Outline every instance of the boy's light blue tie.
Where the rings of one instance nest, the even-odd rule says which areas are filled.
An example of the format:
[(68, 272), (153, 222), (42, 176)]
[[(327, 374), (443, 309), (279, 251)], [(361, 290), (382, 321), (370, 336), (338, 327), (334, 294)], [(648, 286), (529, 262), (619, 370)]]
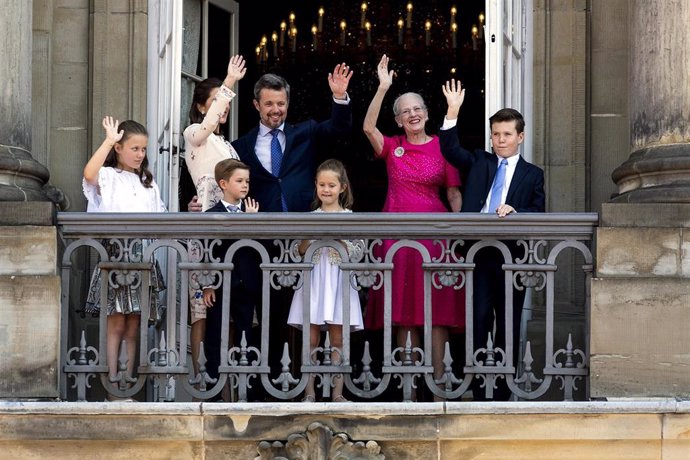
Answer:
[[(279, 129), (274, 129), (269, 132), (272, 136), (271, 143), (271, 172), (275, 177), (279, 177), (282, 163), (283, 156), (283, 152), (278, 138)], [(282, 211), (286, 212), (288, 210), (286, 200), (284, 195), (281, 189), (281, 203)]]
[(487, 212), (492, 213), (496, 212), (496, 210), (501, 204), (502, 193), (503, 191), (506, 173), (507, 165), (507, 159), (502, 159), (498, 166), (497, 170), (492, 187), (491, 192), (491, 198)]
[(235, 213), (240, 212), (240, 207), (232, 204), (229, 204), (227, 207), (228, 212)]

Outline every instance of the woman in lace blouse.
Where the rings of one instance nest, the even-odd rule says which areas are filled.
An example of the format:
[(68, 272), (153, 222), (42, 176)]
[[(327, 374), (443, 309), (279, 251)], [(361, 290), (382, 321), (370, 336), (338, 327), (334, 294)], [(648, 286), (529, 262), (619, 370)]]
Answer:
[(204, 211), (214, 206), (222, 197), (222, 192), (215, 181), (214, 174), (215, 165), (221, 160), (230, 158), (239, 159), (238, 155), (221, 133), (221, 126), (227, 122), (230, 103), (236, 94), (231, 89), (235, 83), (243, 78), (246, 72), (244, 59), (240, 55), (231, 57), (227, 70), (227, 75), (223, 81), (216, 78), (209, 78), (197, 83), (195, 87), (192, 103), (189, 111), (190, 125), (183, 131), (186, 153), (185, 160), (197, 192), (198, 199)]
[[(219, 161), (230, 158), (240, 159), (229, 141), (225, 139), (221, 133), (221, 126), (227, 122), (230, 104), (235, 95), (231, 88), (235, 83), (243, 78), (246, 72), (244, 59), (239, 55), (235, 55), (229, 61), (226, 78), (222, 81), (216, 78), (208, 78), (196, 84), (189, 113), (190, 125), (183, 131), (186, 153), (185, 160), (198, 195), (191, 201), (201, 204), (201, 212), (211, 208), (222, 198), (223, 194), (214, 177), (214, 168)], [(196, 273), (190, 274), (189, 288), (191, 321), (191, 333), (192, 359), (196, 373), (198, 369), (199, 346), (205, 334), (206, 308), (203, 301), (203, 294)], [(201, 257), (201, 249), (197, 243), (189, 242), (190, 257), (197, 260)]]

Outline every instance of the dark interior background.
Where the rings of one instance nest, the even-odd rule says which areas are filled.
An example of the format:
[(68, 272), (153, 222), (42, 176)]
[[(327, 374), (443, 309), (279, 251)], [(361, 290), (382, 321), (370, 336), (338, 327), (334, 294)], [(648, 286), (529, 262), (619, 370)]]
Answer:
[[(480, 35), (473, 41), (471, 28), (479, 25), (479, 14), (485, 11), (485, 0), (434, 0), (413, 2), (412, 28), (404, 28), (402, 46), (398, 42), (398, 18), (407, 19), (406, 0), (367, 1), (366, 20), (371, 22), (371, 46), (367, 44), (366, 31), (361, 26), (361, 2), (340, 0), (330, 1), (299, 0), (293, 1), (275, 1), (239, 0), (239, 50), (247, 62), (247, 75), (239, 84), (239, 135), (244, 134), (258, 123), (258, 115), (252, 104), (252, 86), (261, 74), (271, 72), (284, 76), (292, 86), (288, 121), (293, 123), (310, 118), (322, 120), (329, 116), (331, 98), (326, 76), (338, 62), (346, 62), (354, 71), (349, 90), (353, 106), (353, 133), (349, 139), (336, 141), (322, 147), (324, 157), (341, 158), (347, 166), (355, 195), (354, 211), (380, 211), (383, 205), (387, 183), (384, 162), (374, 160), (371, 148), (361, 129), (364, 115), (377, 86), (376, 66), (382, 54), (387, 54), (397, 75), (385, 101), (379, 119), (379, 128), (386, 136), (402, 133), (393, 120), (392, 103), (397, 95), (411, 90), (424, 96), (429, 111), (428, 134), (436, 134), (442, 122), (446, 107), (440, 86), (450, 78), (460, 79), (467, 91), (459, 126), (461, 140), (466, 147), (482, 148), (484, 124), (484, 47)], [(227, 34), (213, 32), (221, 29), (228, 19), (223, 12), (212, 6), (210, 12), (209, 76), (224, 77), (230, 50)], [(280, 34), (280, 21), (288, 22), (291, 11), (296, 15), (295, 26), (298, 30), (295, 53), (286, 34), (283, 47), (278, 47), (278, 56), (274, 56), (271, 36), (274, 31)], [(311, 27), (317, 24), (319, 6), (324, 8), (323, 28), (317, 49), (313, 48)], [(457, 24), (456, 49), (452, 47), (450, 24), (452, 5), (458, 9), (455, 18)], [(268, 40), (266, 53), (262, 52), (263, 59), (257, 58), (256, 48), (260, 43), (264, 35)], [(341, 44), (340, 20), (347, 22), (345, 44)], [(427, 47), (425, 25), (428, 19), (432, 23)], [(187, 207), (184, 196), (181, 207)]]

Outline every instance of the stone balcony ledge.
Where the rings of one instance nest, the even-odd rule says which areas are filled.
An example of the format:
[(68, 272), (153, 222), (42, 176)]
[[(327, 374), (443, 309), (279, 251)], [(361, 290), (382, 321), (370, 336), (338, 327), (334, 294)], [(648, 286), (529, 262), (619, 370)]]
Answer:
[(370, 417), (375, 416), (412, 416), (480, 414), (510, 415), (531, 414), (650, 414), (667, 413), (690, 414), (690, 400), (671, 398), (617, 398), (604, 401), (564, 402), (490, 402), (376, 403), (366, 402), (332, 403), (328, 402), (306, 403), (285, 402), (273, 403), (217, 403), (200, 402), (150, 403), (128, 402), (56, 402), (0, 401), (0, 414), (93, 415), (112, 415), (123, 414), (211, 416), (222, 415), (239, 415), (268, 416), (322, 414)]

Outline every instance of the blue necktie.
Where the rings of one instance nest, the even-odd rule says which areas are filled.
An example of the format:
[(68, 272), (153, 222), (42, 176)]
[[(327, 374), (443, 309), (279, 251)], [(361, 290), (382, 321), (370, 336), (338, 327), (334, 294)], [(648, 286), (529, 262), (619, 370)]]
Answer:
[[(279, 129), (274, 129), (269, 132), (272, 136), (271, 143), (271, 172), (275, 177), (279, 177), (282, 163), (283, 153), (278, 137)], [(281, 203), (282, 211), (286, 212), (288, 210), (286, 200), (284, 195), (281, 189)]]
[(491, 198), (487, 212), (491, 213), (495, 213), (497, 208), (501, 205), (501, 199), (504, 186), (507, 164), (507, 159), (502, 159), (498, 167), (494, 180), (491, 191)]
[(228, 212), (235, 213), (241, 212), (240, 207), (236, 205), (230, 204), (227, 207)]
[(271, 145), (271, 164), (272, 174), (276, 177), (280, 176), (280, 172), (283, 154), (281, 146), (278, 137), (280, 130), (278, 129), (274, 129), (269, 132), (272, 136)]

